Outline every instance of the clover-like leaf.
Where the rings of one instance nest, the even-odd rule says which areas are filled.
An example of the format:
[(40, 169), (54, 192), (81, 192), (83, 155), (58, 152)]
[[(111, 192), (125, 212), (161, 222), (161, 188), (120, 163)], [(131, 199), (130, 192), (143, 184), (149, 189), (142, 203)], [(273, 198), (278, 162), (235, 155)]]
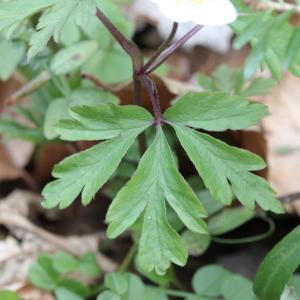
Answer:
[(213, 131), (223, 131), (229, 129), (243, 129), (255, 124), (263, 117), (267, 115), (268, 113), (266, 106), (262, 104), (251, 102), (245, 98), (240, 96), (233, 96), (227, 93), (221, 92), (206, 92), (202, 93), (189, 93), (177, 100), (174, 105), (165, 112), (164, 117), (169, 121), (173, 123)]
[(214, 138), (208, 135), (183, 126), (173, 125), (177, 135), (183, 147), (199, 173), (208, 189), (210, 190), (214, 198), (228, 205), (231, 203), (234, 193), (240, 202), (249, 208), (254, 209), (255, 205), (255, 201), (265, 210), (270, 210), (276, 213), (283, 213), (282, 205), (276, 198), (273, 190), (264, 179), (250, 172), (259, 170), (265, 168), (265, 163), (260, 157), (247, 151), (230, 146), (221, 141)]
[(171, 261), (179, 265), (184, 265), (187, 257), (187, 251), (182, 241), (177, 233), (170, 225), (166, 216), (166, 204), (164, 199), (174, 210), (183, 223), (192, 231), (202, 233), (206, 233), (206, 226), (201, 217), (206, 216), (203, 207), (190, 187), (178, 171), (170, 148), (164, 136), (162, 129), (159, 127), (154, 141), (148, 149), (141, 160), (137, 170), (130, 181), (117, 195), (108, 211), (107, 220), (109, 224), (108, 233), (109, 237), (114, 238), (126, 230), (143, 214), (143, 220), (142, 233), (140, 242), (139, 255), (140, 265), (149, 272), (155, 269), (157, 273), (163, 274), (169, 266)]

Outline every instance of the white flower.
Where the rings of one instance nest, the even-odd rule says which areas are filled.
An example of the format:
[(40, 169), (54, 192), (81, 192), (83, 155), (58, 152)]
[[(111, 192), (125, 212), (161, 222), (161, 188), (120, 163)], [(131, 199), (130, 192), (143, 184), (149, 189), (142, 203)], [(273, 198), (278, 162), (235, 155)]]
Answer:
[(228, 0), (151, 0), (156, 3), (163, 15), (175, 22), (182, 23), (191, 21), (201, 25), (214, 26), (228, 24), (234, 21), (237, 17), (237, 13), (232, 3)]

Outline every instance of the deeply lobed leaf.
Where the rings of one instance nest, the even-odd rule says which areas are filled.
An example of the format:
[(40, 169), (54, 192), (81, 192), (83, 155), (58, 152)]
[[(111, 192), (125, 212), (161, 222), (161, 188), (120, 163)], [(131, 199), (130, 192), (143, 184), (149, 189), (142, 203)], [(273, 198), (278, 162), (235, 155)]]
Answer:
[(159, 127), (154, 141), (146, 152), (141, 160), (137, 170), (130, 181), (117, 195), (110, 207), (107, 216), (107, 222), (109, 223), (108, 232), (109, 237), (114, 238), (130, 227), (142, 215), (143, 221), (139, 252), (140, 265), (149, 272), (155, 269), (157, 273), (163, 274), (169, 266), (171, 261), (181, 266), (185, 264), (187, 256), (187, 251), (182, 241), (177, 233), (169, 224), (166, 216), (166, 206), (165, 199), (170, 206), (174, 209), (181, 220), (191, 231), (202, 233), (206, 233), (206, 226), (201, 217), (205, 216), (204, 209), (192, 190), (178, 171), (170, 148), (164, 136), (162, 129)]
[(127, 130), (138, 128), (145, 128), (151, 125), (153, 118), (149, 112), (141, 107), (128, 105), (129, 106), (121, 106), (109, 103), (107, 104), (103, 104), (96, 106), (87, 106), (73, 107), (70, 112), (73, 118), (72, 120), (65, 120), (60, 122), (57, 127), (56, 132), (60, 135), (62, 139), (71, 141), (80, 140), (96, 140), (107, 139), (115, 137)]
[[(152, 123), (152, 116), (145, 109), (134, 106), (120, 106), (113, 104), (105, 104), (93, 107), (84, 106), (72, 108), (72, 115), (76, 117), (77, 121), (70, 120), (63, 123), (74, 124), (76, 125), (68, 128), (67, 137), (78, 139), (113, 139), (99, 144), (87, 150), (69, 157), (64, 160), (53, 169), (53, 176), (58, 179), (48, 184), (43, 191), (43, 195), (45, 198), (43, 205), (49, 209), (58, 205), (62, 208), (69, 206), (82, 191), (82, 201), (84, 205), (88, 204), (98, 191), (114, 172), (139, 133), (145, 130)], [(84, 127), (85, 131), (80, 130)]]
[(29, 60), (44, 49), (47, 45), (51, 37), (53, 36), (55, 41), (58, 42), (61, 31), (67, 19), (68, 19), (75, 9), (78, 1), (72, 0), (67, 0), (62, 2), (58, 2), (45, 13), (40, 18), (36, 28), (37, 30), (32, 36), (30, 40), (30, 48), (28, 52), (28, 58)]
[(104, 184), (114, 172), (130, 147), (141, 130), (133, 130), (116, 138), (99, 144), (89, 149), (78, 154), (75, 154), (67, 158), (55, 167), (52, 174), (58, 179), (48, 184), (44, 189), (42, 194), (46, 200), (42, 203), (45, 208), (52, 208), (58, 205), (61, 208), (67, 208), (82, 191), (82, 203), (85, 205), (89, 204), (96, 193)]
[(183, 126), (173, 125), (176, 133), (183, 147), (196, 168), (198, 172), (203, 179), (205, 184), (215, 198), (228, 206), (231, 202), (234, 194), (244, 205), (251, 209), (255, 208), (255, 200), (265, 210), (270, 210), (276, 213), (283, 212), (282, 206), (275, 196), (275, 193), (264, 179), (249, 172), (265, 168), (265, 163), (261, 158), (247, 151), (230, 146), (208, 135)]
[(233, 96), (227, 93), (219, 92), (205, 92), (203, 93), (189, 93), (177, 100), (174, 105), (167, 110), (164, 115), (167, 120), (174, 123), (212, 131), (223, 131), (229, 129), (244, 129), (257, 123), (262, 118), (268, 114), (266, 105), (251, 102), (245, 98), (240, 96)]
[(5, 30), (12, 32), (24, 19), (28, 18), (42, 10), (53, 5), (60, 0), (27, 0), (25, 6), (23, 0), (14, 0), (5, 2), (1, 1), (0, 6), (0, 31)]
[(20, 24), (24, 21), (42, 10), (47, 9), (40, 18), (35, 31), (32, 35), (30, 41), (30, 48), (28, 54), (28, 58), (30, 59), (43, 50), (47, 45), (52, 36), (56, 42), (59, 42), (62, 29), (71, 16), (74, 20), (76, 25), (83, 27), (86, 27), (90, 17), (95, 13), (96, 5), (95, 0), (67, 0), (63, 1), (55, 0), (27, 0), (25, 6), (23, 0), (14, 0), (8, 2), (0, 3), (0, 31), (6, 30), (10, 36)]

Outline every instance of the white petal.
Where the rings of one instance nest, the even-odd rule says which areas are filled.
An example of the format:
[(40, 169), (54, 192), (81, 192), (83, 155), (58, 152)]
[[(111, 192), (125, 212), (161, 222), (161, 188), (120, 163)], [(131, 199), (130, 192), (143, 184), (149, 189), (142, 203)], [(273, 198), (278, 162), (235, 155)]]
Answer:
[(163, 15), (172, 20), (179, 23), (185, 22), (192, 21), (198, 24), (205, 25), (217, 26), (232, 23), (237, 17), (237, 13), (232, 3), (228, 0), (204, 0), (200, 1), (190, 0), (151, 0), (156, 3)]
[(162, 1), (157, 0), (153, 0), (153, 2), (156, 2), (160, 10), (164, 16), (172, 20), (172, 21), (180, 23), (185, 22), (191, 21), (190, 9), (190, 5), (186, 5), (186, 0), (185, 2), (184, 0), (182, 4), (178, 4), (177, 0), (160, 0)]
[(198, 4), (197, 11), (196, 9), (192, 12), (191, 16), (191, 20), (199, 24), (211, 26), (217, 26), (232, 23), (237, 17), (237, 13), (232, 3), (228, 0), (206, 0)]

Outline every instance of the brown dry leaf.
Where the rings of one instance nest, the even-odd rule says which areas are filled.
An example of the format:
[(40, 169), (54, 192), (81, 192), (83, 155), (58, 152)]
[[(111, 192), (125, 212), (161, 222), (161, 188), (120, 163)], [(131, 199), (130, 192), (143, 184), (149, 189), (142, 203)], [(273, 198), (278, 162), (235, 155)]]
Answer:
[(203, 91), (201, 88), (201, 87), (191, 83), (185, 82), (180, 81), (165, 77), (166, 78), (161, 78), (162, 80), (165, 84), (168, 90), (175, 95), (180, 96), (185, 94), (189, 92), (199, 92)]
[(11, 79), (5, 82), (1, 82), (0, 80), (0, 111), (2, 106), (4, 99), (5, 99), (11, 95), (14, 91), (18, 90), (21, 86), (20, 81), (14, 78)]
[(0, 144), (0, 181), (5, 180), (14, 180), (22, 176), (23, 169), (29, 161), (32, 155), (34, 149), (34, 145), (29, 142), (17, 140), (7, 142), (6, 144)]
[(54, 165), (61, 161), (62, 159), (71, 154), (65, 145), (61, 143), (56, 143), (58, 144), (52, 143), (54, 144), (47, 144), (40, 147), (38, 152), (35, 158), (35, 166), (33, 176), (38, 183), (42, 185), (48, 182), (51, 176), (52, 168), (53, 170)]
[(271, 115), (263, 120), (263, 127), (265, 131), (265, 136), (268, 146), (267, 158), (269, 167), (269, 179), (279, 196), (296, 192), (300, 190), (300, 120), (299, 116), (300, 108), (300, 79), (295, 77), (290, 74), (286, 74), (279, 86), (275, 88), (272, 94), (267, 98), (267, 102)]
[[(264, 131), (263, 133), (258, 126), (247, 130), (236, 131), (230, 132), (234, 139), (234, 146), (250, 151), (258, 155), (264, 159), (265, 160), (267, 160), (267, 151), (268, 147), (267, 142), (264, 135)], [(267, 179), (268, 177), (268, 168), (265, 168), (265, 169), (255, 172), (259, 175)]]
[[(155, 81), (159, 96), (160, 97), (161, 107), (163, 111), (170, 106), (171, 101), (176, 97), (184, 94), (190, 91), (201, 91), (200, 87), (191, 83), (179, 81), (175, 79), (164, 78), (157, 75), (151, 75), (151, 78)], [(114, 92), (120, 97), (122, 104), (132, 104), (133, 98), (133, 87), (132, 82), (128, 84), (123, 86), (118, 90)], [(144, 89), (142, 94), (144, 105), (147, 109), (151, 110), (152, 108), (151, 102), (147, 93)]]
[(113, 271), (118, 267), (115, 263), (97, 251), (99, 244), (104, 237), (103, 233), (78, 236), (70, 236), (66, 237), (53, 234), (29, 221), (28, 217), (32, 212), (32, 207), (37, 206), (40, 201), (40, 196), (30, 193), (22, 191), (16, 191), (0, 201), (0, 224), (6, 227), (10, 233), (7, 237), (0, 241), (0, 289), (10, 289), (17, 290), (23, 288), (27, 283), (28, 270), (33, 261), (35, 261), (39, 253), (51, 253), (59, 251), (65, 251), (77, 257), (82, 255), (87, 252), (95, 252), (97, 260), (103, 271)]
[(54, 296), (46, 292), (42, 291), (30, 286), (27, 286), (18, 291), (18, 294), (22, 299), (27, 300), (55, 300)]

